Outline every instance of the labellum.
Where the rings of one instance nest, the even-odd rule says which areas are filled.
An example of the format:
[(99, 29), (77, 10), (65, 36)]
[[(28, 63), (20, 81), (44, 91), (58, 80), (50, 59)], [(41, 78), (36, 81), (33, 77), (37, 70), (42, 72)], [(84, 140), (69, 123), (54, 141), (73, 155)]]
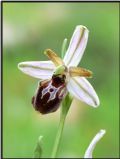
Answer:
[(59, 107), (61, 103), (67, 92), (65, 80), (66, 80), (66, 76), (63, 74), (56, 74), (58, 75), (53, 74), (52, 78), (49, 80), (45, 80), (40, 82), (35, 96), (33, 96), (32, 101), (32, 103), (35, 109), (36, 110), (43, 114), (52, 113), (50, 112), (55, 112)]

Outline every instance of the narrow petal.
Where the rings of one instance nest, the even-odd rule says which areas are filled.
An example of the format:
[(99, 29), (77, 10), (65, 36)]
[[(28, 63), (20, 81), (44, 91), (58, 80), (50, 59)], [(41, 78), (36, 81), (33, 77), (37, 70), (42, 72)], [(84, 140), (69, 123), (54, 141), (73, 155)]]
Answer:
[(33, 77), (40, 79), (49, 79), (52, 75), (53, 72), (55, 68), (55, 65), (50, 61), (31, 61), (29, 62), (22, 62), (18, 64), (18, 68), (24, 73)]
[(54, 66), (64, 65), (64, 63), (62, 59), (53, 51), (51, 49), (47, 49), (46, 51), (45, 49), (45, 55), (47, 55), (50, 60), (56, 65)]
[(67, 66), (77, 66), (79, 63), (82, 57), (87, 44), (88, 36), (89, 32), (87, 28), (84, 26), (80, 25), (76, 27), (72, 37), (67, 51), (64, 58), (64, 61)]
[(92, 75), (92, 72), (91, 71), (84, 68), (78, 67), (70, 67), (69, 70), (70, 76), (75, 77), (75, 76), (88, 77), (89, 78), (90, 77), (91, 79)]
[(106, 132), (105, 130), (100, 130), (93, 139), (90, 144), (85, 153), (84, 158), (92, 158), (92, 154), (95, 147), (98, 141), (103, 137)]
[(71, 77), (69, 82), (68, 83), (67, 87), (69, 92), (75, 96), (75, 97), (91, 106), (96, 107), (100, 104), (99, 99), (94, 89), (90, 83), (83, 77), (82, 77), (76, 76), (78, 77)]

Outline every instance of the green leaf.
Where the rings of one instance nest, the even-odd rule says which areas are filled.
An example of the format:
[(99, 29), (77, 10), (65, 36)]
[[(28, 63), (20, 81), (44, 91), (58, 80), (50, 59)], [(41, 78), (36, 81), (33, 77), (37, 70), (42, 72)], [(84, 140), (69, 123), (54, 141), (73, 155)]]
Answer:
[(42, 150), (41, 141), (43, 136), (39, 136), (39, 138), (36, 146), (34, 152), (34, 157), (32, 158), (41, 158), (42, 154)]

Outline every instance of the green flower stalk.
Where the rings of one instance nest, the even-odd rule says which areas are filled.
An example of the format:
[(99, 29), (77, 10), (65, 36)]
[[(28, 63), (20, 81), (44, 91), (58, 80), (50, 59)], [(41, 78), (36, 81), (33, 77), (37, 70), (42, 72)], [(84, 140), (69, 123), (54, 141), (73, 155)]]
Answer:
[(69, 92), (64, 100), (63, 100), (61, 108), (60, 120), (58, 130), (56, 137), (55, 143), (53, 149), (52, 153), (51, 158), (56, 158), (58, 150), (59, 150), (59, 147), (62, 135), (65, 122), (66, 117), (72, 102), (72, 96), (70, 96)]
[[(66, 117), (72, 102), (73, 97), (68, 93), (62, 103), (60, 115), (60, 120), (58, 128), (58, 130), (55, 141), (53, 149), (51, 156), (51, 158), (55, 158), (57, 155), (59, 149), (60, 143), (62, 136), (63, 131)], [(67, 39), (64, 39), (61, 52), (61, 56), (64, 57), (66, 50), (67, 43)], [(58, 72), (57, 70), (56, 68), (56, 72)], [(60, 67), (63, 66), (62, 64)], [(59, 71), (59, 66), (58, 69)]]

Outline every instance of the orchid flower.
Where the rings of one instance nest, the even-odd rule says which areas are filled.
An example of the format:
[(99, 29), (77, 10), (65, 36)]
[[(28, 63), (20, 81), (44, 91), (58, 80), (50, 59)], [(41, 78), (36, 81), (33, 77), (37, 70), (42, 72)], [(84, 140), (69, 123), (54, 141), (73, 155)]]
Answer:
[[(40, 113), (45, 114), (56, 111), (58, 108), (61, 102), (62, 102), (61, 112), (60, 117), (60, 121), (56, 138), (55, 142), (51, 156), (52, 158), (56, 158), (63, 130), (65, 119), (72, 101), (73, 97), (74, 97), (91, 106), (96, 107), (100, 105), (99, 99), (94, 89), (87, 79), (86, 78), (92, 77), (92, 73), (91, 71), (81, 67), (77, 67), (80, 62), (85, 50), (87, 44), (89, 32), (87, 28), (85, 26), (79, 25), (75, 28), (75, 30), (69, 44), (68, 49), (65, 49), (66, 44), (65, 40), (63, 44), (62, 52), (64, 55), (63, 59), (56, 54), (55, 52), (50, 49), (45, 50), (45, 54), (49, 59), (49, 61), (30, 61), (22, 62), (18, 64), (18, 68), (24, 73), (33, 77), (40, 79), (40, 83), (38, 84), (38, 88), (36, 92), (36, 94), (32, 99), (32, 103), (36, 110), (38, 110)], [(101, 130), (95, 137), (88, 148), (85, 154), (85, 158), (88, 157), (92, 157), (92, 152), (98, 140), (104, 135), (105, 131)], [(42, 150), (39, 144), (38, 144), (36, 149), (35, 150), (35, 156), (41, 156)], [(65, 98), (64, 100), (62, 99)]]
[(88, 70), (77, 66), (81, 60), (82, 57), (87, 44), (89, 31), (88, 30), (85, 26), (79, 25), (75, 28), (75, 30), (70, 41), (70, 43), (63, 59), (62, 59), (53, 51), (49, 49), (46, 50), (45, 53), (48, 56), (49, 60), (50, 61), (30, 61), (22, 62), (18, 64), (18, 68), (24, 73), (33, 77), (37, 78), (41, 80), (51, 79), (52, 75), (57, 72), (63, 73), (64, 72), (67, 78), (66, 83), (67, 92), (68, 92), (75, 97), (80, 100), (91, 106), (96, 107), (100, 104), (99, 99), (94, 89), (91, 84), (90, 84), (86, 78), (92, 76), (92, 72)]
[(95, 147), (98, 141), (103, 137), (106, 132), (105, 130), (100, 130), (93, 139), (87, 149), (85, 153), (84, 158), (92, 158), (92, 154)]

